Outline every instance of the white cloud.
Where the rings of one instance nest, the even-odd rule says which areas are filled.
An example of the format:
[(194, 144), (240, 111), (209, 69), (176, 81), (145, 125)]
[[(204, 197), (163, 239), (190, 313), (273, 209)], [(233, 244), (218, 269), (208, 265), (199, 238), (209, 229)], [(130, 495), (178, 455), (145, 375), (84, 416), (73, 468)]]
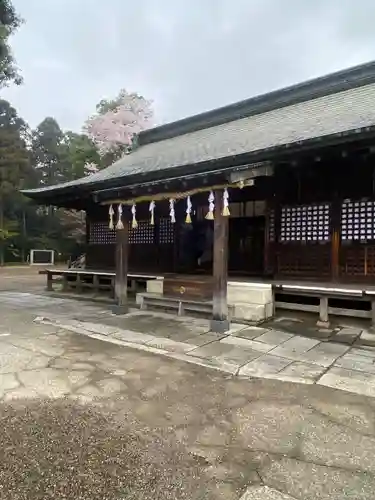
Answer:
[(375, 34), (372, 21), (375, 17), (375, 4), (369, 0), (355, 3), (351, 0), (316, 0), (312, 2), (269, 0), (206, 0), (173, 0), (153, 1), (113, 0), (105, 2), (98, 0), (12, 0), (27, 22), (14, 39), (14, 50), (25, 77), (24, 87), (8, 89), (5, 93), (31, 125), (35, 125), (47, 115), (55, 116), (63, 127), (78, 129), (102, 97), (114, 95), (122, 87), (137, 91), (154, 100), (159, 122), (168, 121), (222, 105), (289, 84), (375, 58)]

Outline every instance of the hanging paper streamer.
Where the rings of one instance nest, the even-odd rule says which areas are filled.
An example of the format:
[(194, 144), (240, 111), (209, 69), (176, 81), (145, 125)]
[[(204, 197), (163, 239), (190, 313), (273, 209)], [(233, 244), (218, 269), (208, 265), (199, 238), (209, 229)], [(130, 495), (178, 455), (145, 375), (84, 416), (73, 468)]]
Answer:
[(136, 218), (136, 206), (134, 203), (131, 208), (132, 218), (132, 228), (134, 229), (138, 227), (138, 224)]
[(122, 204), (119, 204), (118, 207), (118, 220), (116, 225), (116, 229), (119, 230), (124, 228), (124, 226), (122, 220), (122, 215), (123, 211), (122, 208)]
[(109, 208), (109, 229), (112, 230), (114, 229), (114, 224), (113, 220), (114, 214), (114, 210), (112, 204), (111, 204)]
[(222, 215), (225, 216), (230, 216), (229, 203), (229, 194), (227, 188), (225, 188), (223, 194), (223, 210)]
[(214, 202), (215, 200), (214, 193), (211, 191), (208, 198), (209, 206), (209, 210), (205, 218), (208, 220), (213, 220), (214, 218), (214, 211), (215, 207)]
[(170, 210), (170, 214), (171, 222), (174, 223), (176, 222), (175, 216), (175, 212), (174, 205), (175, 201), (174, 199), (170, 199), (169, 202)]
[(191, 200), (189, 195), (187, 198), (186, 216), (185, 223), (190, 224), (192, 223), (191, 216), (192, 205)]
[(154, 201), (151, 201), (149, 205), (149, 210), (151, 214), (151, 218), (150, 223), (152, 226), (155, 225), (154, 215), (155, 203)]

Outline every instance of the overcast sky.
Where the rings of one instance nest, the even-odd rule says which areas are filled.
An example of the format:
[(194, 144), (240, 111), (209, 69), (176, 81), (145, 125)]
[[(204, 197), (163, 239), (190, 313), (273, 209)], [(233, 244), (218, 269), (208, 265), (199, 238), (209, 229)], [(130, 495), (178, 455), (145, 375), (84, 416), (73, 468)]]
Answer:
[(2, 92), (2, 97), (8, 98), (32, 127), (46, 116), (54, 116), (63, 128), (80, 129), (85, 118), (94, 111), (96, 103), (102, 98), (116, 95), (120, 88), (137, 91), (154, 100), (157, 123), (170, 121), (236, 101), (283, 86), (370, 60), (375, 59), (375, 2), (371, 0), (78, 0), (13, 0), (14, 5), (26, 22), (13, 39), (12, 44), (25, 81), (23, 86), (9, 88)]

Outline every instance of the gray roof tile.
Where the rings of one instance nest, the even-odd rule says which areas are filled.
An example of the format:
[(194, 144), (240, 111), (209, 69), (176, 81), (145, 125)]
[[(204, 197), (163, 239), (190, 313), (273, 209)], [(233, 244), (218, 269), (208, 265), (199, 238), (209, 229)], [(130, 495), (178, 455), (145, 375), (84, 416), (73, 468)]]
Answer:
[(125, 156), (109, 167), (91, 176), (67, 183), (25, 192), (27, 193), (59, 190), (71, 186), (87, 185), (132, 175), (159, 171), (247, 153), (261, 151), (271, 147), (280, 146), (375, 125), (375, 83), (370, 84), (255, 115), (227, 123), (141, 146), (131, 154)]

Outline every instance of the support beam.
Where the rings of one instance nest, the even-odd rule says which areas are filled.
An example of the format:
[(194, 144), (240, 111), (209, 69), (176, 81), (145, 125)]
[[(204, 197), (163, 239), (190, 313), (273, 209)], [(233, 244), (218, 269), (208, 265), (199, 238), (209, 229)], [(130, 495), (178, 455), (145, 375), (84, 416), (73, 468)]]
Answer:
[(216, 206), (214, 224), (213, 259), (213, 317), (211, 321), (211, 331), (221, 333), (228, 331), (230, 327), (228, 314), (227, 291), (228, 245), (229, 217), (222, 216), (222, 208), (223, 210), (222, 199), (223, 195), (222, 191), (215, 192), (215, 200)]
[(126, 314), (128, 311), (127, 286), (128, 278), (127, 280), (128, 270), (128, 256), (129, 246), (128, 237), (129, 239), (128, 230), (128, 225), (127, 221), (124, 221), (124, 228), (116, 230), (116, 265), (115, 288), (115, 295), (116, 305), (112, 311), (116, 314)]

